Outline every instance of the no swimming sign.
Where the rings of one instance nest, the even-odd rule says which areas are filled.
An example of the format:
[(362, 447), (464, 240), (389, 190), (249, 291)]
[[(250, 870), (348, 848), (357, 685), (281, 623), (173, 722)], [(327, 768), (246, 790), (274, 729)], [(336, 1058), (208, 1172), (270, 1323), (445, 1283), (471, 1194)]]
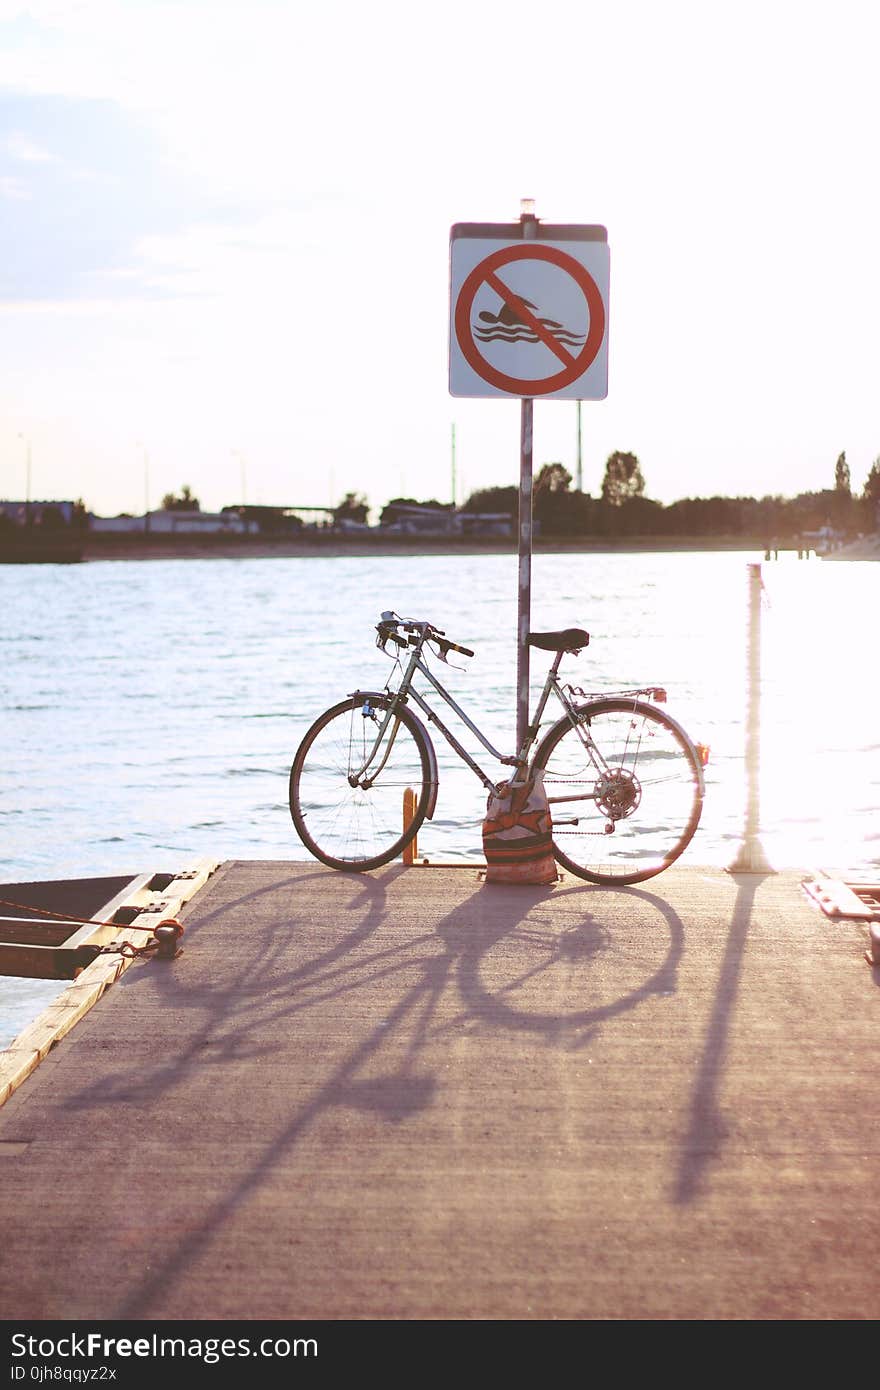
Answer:
[(525, 240), (522, 223), (510, 224), (455, 224), (450, 236), (450, 312), (449, 389), (452, 396), (600, 400), (607, 395), (608, 349), (609, 248), (604, 227), (537, 224), (535, 238)]

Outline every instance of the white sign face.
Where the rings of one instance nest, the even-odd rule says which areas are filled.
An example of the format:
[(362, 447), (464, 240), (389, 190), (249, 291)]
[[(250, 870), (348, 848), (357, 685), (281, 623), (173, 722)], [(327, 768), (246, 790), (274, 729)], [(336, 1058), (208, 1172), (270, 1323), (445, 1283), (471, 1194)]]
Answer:
[(600, 400), (607, 396), (608, 362), (608, 311), (610, 263), (608, 241), (581, 237), (575, 235), (531, 240), (453, 234), (450, 257), (450, 312), (449, 389), (452, 396)]

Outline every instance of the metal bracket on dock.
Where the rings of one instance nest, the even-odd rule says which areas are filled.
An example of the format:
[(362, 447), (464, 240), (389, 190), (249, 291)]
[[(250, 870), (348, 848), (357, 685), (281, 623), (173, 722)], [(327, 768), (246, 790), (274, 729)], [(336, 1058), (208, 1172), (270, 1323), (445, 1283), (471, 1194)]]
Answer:
[(803, 889), (818, 905), (828, 917), (880, 922), (880, 884), (827, 878), (804, 881)]
[(858, 880), (842, 880), (829, 878), (804, 881), (803, 888), (829, 918), (840, 920), (854, 920), (868, 924), (870, 946), (865, 952), (865, 959), (875, 968), (880, 968), (880, 882), (870, 882)]

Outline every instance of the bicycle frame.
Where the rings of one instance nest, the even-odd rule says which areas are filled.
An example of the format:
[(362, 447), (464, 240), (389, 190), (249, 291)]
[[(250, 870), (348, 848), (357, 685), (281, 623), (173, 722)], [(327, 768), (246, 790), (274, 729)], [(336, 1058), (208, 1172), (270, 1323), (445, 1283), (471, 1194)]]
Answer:
[[(578, 712), (560, 685), (558, 671), (564, 652), (557, 652), (551, 664), (518, 755), (506, 755), (497, 750), (433, 673), (423, 658), (422, 650), (427, 638), (423, 633), (414, 643), (414, 648), (396, 690), (385, 689), (391, 702), (368, 755), (361, 768), (349, 778), (351, 784), (368, 788), (381, 771), (391, 751), (400, 721), (398, 717), (379, 766), (373, 771), (371, 766), (398, 706), (411, 699), (437, 728), (460, 758), (469, 766), (488, 791), (493, 791), (496, 785), (439, 717), (413, 683), (416, 672), (422, 675), (489, 753), (503, 765), (513, 767), (522, 775), (527, 769), (530, 752), (537, 739), (541, 721), (551, 694), (556, 696), (574, 728), (578, 728), (585, 748), (598, 774), (607, 773), (608, 767), (578, 716)], [(548, 799), (554, 801), (589, 799), (588, 794), (582, 798), (569, 796)], [(626, 695), (646, 693), (627, 691)]]

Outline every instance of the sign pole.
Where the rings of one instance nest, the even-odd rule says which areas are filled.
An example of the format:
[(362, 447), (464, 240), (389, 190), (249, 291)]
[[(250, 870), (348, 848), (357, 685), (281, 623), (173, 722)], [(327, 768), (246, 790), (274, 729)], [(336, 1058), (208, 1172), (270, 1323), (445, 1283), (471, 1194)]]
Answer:
[[(518, 620), (517, 643), (517, 752), (522, 751), (527, 735), (529, 716), (529, 649), (527, 641), (530, 629), (531, 571), (533, 516), (533, 399), (521, 398), (521, 413), (518, 552)], [(523, 240), (535, 240), (537, 224), (531, 200), (522, 200), (520, 220)]]
[(532, 520), (532, 475), (533, 403), (531, 399), (521, 399), (521, 427), (519, 511), (518, 574), (517, 704), (517, 752), (522, 749), (526, 736), (529, 714), (529, 649), (527, 641), (530, 629)]
[(578, 492), (583, 492), (582, 455), (581, 401), (579, 399), (576, 403), (577, 421), (577, 448), (576, 471), (576, 487)]

